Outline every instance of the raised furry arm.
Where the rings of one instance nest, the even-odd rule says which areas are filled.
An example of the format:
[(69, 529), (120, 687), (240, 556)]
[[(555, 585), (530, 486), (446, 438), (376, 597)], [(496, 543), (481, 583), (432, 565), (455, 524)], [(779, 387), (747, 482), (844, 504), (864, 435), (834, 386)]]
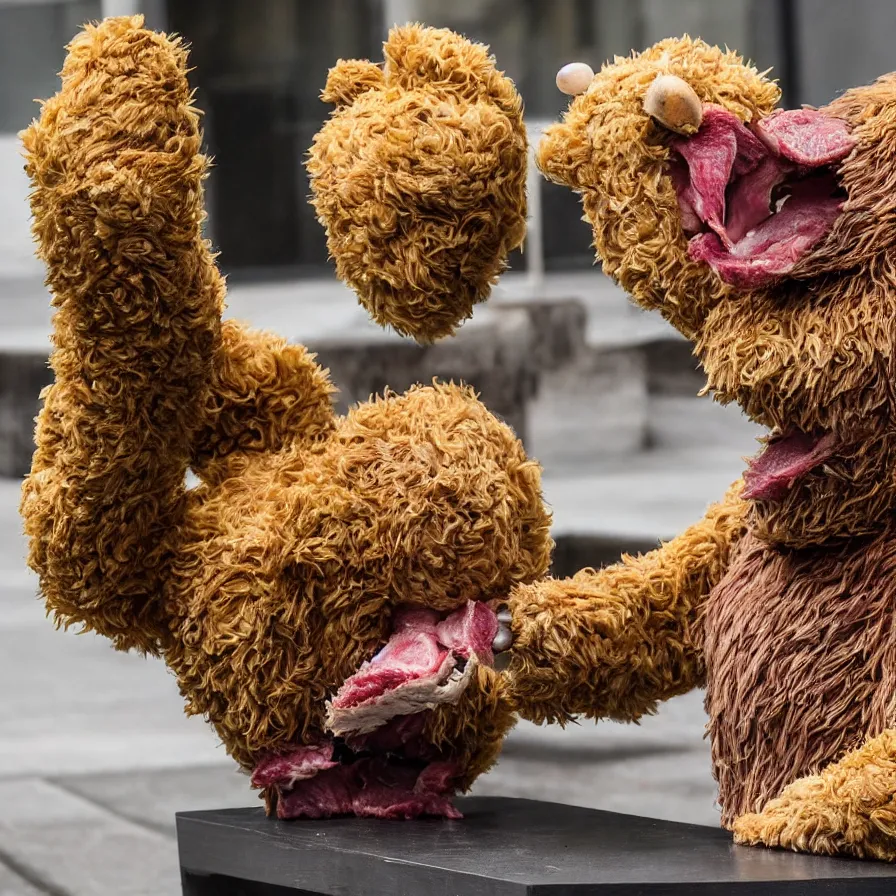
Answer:
[(668, 543), (641, 557), (624, 557), (620, 563), (600, 570), (586, 569), (567, 580), (550, 579), (517, 588), (509, 598), (515, 640), (507, 676), (509, 697), (522, 716), (536, 722), (565, 721), (577, 715), (631, 721), (654, 711), (658, 702), (701, 686), (704, 676), (700, 611), (704, 601), (725, 570), (732, 547), (744, 533), (747, 503), (740, 498), (741, 483), (736, 483), (721, 502), (711, 507), (705, 518)]
[(164, 606), (168, 572), (178, 544), (185, 507), (184, 479), (219, 337), (224, 287), (202, 234), (202, 182), (208, 165), (200, 150), (200, 130), (186, 76), (186, 54), (179, 42), (142, 29), (142, 17), (110, 19), (87, 29), (70, 44), (59, 93), (43, 106), (41, 117), (24, 134), (36, 236), (57, 311), (51, 364), (56, 376), (38, 420), (33, 468), (24, 485), (21, 509), (30, 543), (29, 565), (38, 573), (47, 605), (61, 624), (85, 626), (111, 638), (117, 647), (156, 652), (165, 648), (168, 635)]
[(267, 332), (251, 329), (233, 319), (222, 322), (221, 337), (203, 410), (203, 423), (195, 437), (192, 467), (203, 481), (214, 484), (241, 472), (254, 455), (278, 451), (296, 442), (310, 444), (330, 436), (335, 422), (332, 399), (335, 388), (307, 349)]

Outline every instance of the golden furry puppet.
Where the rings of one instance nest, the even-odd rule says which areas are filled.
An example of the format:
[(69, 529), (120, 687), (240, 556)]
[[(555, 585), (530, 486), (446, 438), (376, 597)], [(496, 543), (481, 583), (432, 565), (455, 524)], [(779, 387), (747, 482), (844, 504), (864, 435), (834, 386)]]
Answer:
[(515, 638), (512, 684), (522, 714), (537, 720), (562, 720), (577, 714), (633, 721), (667, 698), (704, 685), (723, 822), (739, 841), (823, 853), (896, 860), (896, 558), (894, 394), (896, 390), (896, 76), (847, 92), (822, 110), (777, 111), (778, 88), (734, 55), (686, 38), (666, 41), (630, 58), (618, 58), (584, 83), (562, 122), (552, 126), (538, 152), (546, 177), (580, 192), (603, 267), (645, 308), (657, 309), (692, 342), (717, 400), (738, 403), (751, 418), (772, 430), (766, 446), (730, 492), (695, 526), (653, 552), (602, 570), (518, 587), (511, 597)]
[[(329, 379), (303, 348), (221, 318), (225, 286), (201, 232), (206, 159), (186, 77), (186, 52), (178, 41), (143, 29), (140, 17), (107, 20), (76, 37), (69, 49), (59, 91), (24, 135), (36, 235), (54, 299), (54, 383), (45, 393), (32, 470), (24, 485), (21, 509), (43, 595), (58, 623), (98, 631), (119, 647), (162, 656), (176, 676), (190, 712), (207, 716), (226, 747), (282, 818), (350, 813), (376, 816), (457, 815), (449, 798), (491, 765), (514, 718), (489, 660), (498, 622), (490, 602), (546, 573), (551, 546), (537, 465), (526, 458), (518, 439), (464, 388), (440, 385), (361, 404), (343, 418), (334, 417)], [(380, 114), (380, 130), (402, 102), (417, 122), (428, 108), (435, 117), (426, 145), (464, 144), (466, 132), (484, 122), (519, 154), (519, 100), (477, 47), (443, 32), (396, 31), (388, 44), (390, 89), (379, 113), (364, 96), (367, 123)], [(520, 234), (519, 192), (510, 186), (507, 234), (492, 218), (496, 197), (467, 191), (461, 198), (429, 192), (428, 251), (438, 256), (443, 237), (442, 276), (468, 275), (472, 286), (439, 316), (438, 332), (463, 318)], [(369, 133), (353, 165), (357, 180), (328, 177), (326, 135), (316, 143), (316, 186), (321, 209), (365, 200), (364, 152), (402, 153)], [(409, 184), (400, 161), (378, 224), (417, 234), (419, 210), (403, 211)], [(379, 284), (367, 296), (377, 319), (414, 330)], [(428, 90), (423, 72), (438, 82), (442, 58), (449, 67), (472, 61), (466, 78)], [(493, 233), (487, 258), (467, 248), (484, 232)], [(194, 490), (184, 486), (190, 467), (202, 480)], [(476, 152), (492, 174), (496, 160)]]

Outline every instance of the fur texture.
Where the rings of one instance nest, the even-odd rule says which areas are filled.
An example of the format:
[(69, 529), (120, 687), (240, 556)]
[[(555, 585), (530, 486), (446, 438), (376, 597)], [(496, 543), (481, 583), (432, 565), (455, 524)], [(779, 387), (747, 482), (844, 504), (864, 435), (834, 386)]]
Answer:
[(341, 61), (330, 72), (322, 97), (337, 108), (316, 137), (308, 161), (315, 208), (327, 231), (329, 249), (340, 277), (353, 288), (374, 319), (424, 343), (451, 334), (489, 294), (497, 275), (506, 268), (508, 253), (521, 245), (525, 234), (527, 147), (521, 100), (511, 81), (498, 72), (486, 49), (446, 30), (410, 26), (393, 30), (384, 46), (385, 66), (361, 61)]
[(692, 341), (717, 401), (738, 403), (753, 420), (783, 430), (825, 436), (834, 453), (789, 483), (781, 495), (745, 500), (737, 489), (701, 523), (652, 554), (562, 582), (547, 581), (517, 588), (511, 598), (517, 642), (510, 687), (523, 714), (541, 720), (584, 714), (633, 720), (667, 696), (706, 683), (715, 775), (719, 781), (723, 823), (743, 842), (896, 859), (893, 714), (894, 646), (893, 526), (896, 364), (896, 190), (896, 76), (847, 92), (819, 114), (846, 122), (853, 149), (832, 173), (844, 199), (832, 228), (800, 256), (791, 271), (753, 289), (724, 282), (707, 263), (692, 259), (673, 175), (675, 136), (644, 112), (644, 95), (657, 74), (673, 74), (685, 80), (701, 98), (754, 125), (774, 110), (779, 89), (736, 56), (684, 37), (607, 64), (540, 145), (539, 162), (547, 177), (580, 193), (603, 267), (644, 307), (656, 309)]
[(731, 547), (745, 530), (746, 503), (738, 497), (739, 483), (702, 521), (651, 553), (637, 557), (625, 557), (619, 564), (597, 571), (587, 568), (568, 580), (549, 579), (515, 589), (510, 602), (513, 617), (514, 647), (509, 673), (515, 705), (523, 716), (538, 723), (569, 720), (577, 715), (631, 722), (656, 710), (657, 703), (705, 684), (705, 666), (702, 649), (701, 598), (719, 582), (727, 566)]
[[(21, 509), (30, 543), (29, 564), (37, 571), (48, 608), (60, 625), (90, 629), (111, 638), (116, 647), (161, 655), (174, 671), (189, 711), (209, 718), (229, 753), (248, 771), (261, 756), (321, 742), (327, 697), (387, 640), (393, 611), (402, 604), (449, 612), (472, 599), (493, 600), (545, 574), (550, 556), (549, 518), (540, 495), (540, 472), (509, 428), (490, 415), (468, 388), (452, 386), (421, 387), (356, 406), (344, 419), (333, 416), (330, 380), (303, 348), (221, 319), (225, 286), (202, 234), (202, 181), (208, 168), (186, 75), (186, 54), (180, 42), (145, 30), (140, 18), (107, 20), (78, 36), (70, 46), (59, 91), (24, 135), (37, 240), (56, 306), (53, 363), (55, 377), (38, 420), (33, 470), (24, 485)], [(492, 763), (514, 718), (495, 671), (482, 666), (457, 706), (441, 706), (427, 716), (422, 739), (455, 769), (462, 789)], [(317, 189), (321, 202), (336, 182), (321, 171)], [(191, 465), (203, 482), (189, 491), (183, 483)], [(400, 105), (403, 88), (394, 86), (391, 96)]]
[(896, 579), (896, 542), (892, 526), (863, 545), (847, 544), (823, 551), (783, 549), (772, 552), (753, 534), (742, 540), (722, 580), (704, 605), (707, 622), (703, 657), (712, 674), (706, 700), (723, 823), (730, 825), (739, 814), (759, 809), (794, 779), (811, 773), (896, 723), (896, 633), (893, 629), (893, 589), (880, 585)]

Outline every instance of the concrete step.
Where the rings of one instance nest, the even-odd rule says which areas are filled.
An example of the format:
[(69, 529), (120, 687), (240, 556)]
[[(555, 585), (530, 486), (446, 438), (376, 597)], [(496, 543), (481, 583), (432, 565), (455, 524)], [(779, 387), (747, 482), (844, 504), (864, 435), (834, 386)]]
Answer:
[[(668, 332), (652, 330), (646, 337), (613, 290), (607, 293), (609, 310), (590, 310), (605, 322), (601, 342), (589, 343), (589, 306), (579, 299), (525, 297), (513, 300), (505, 296), (481, 308), (455, 337), (425, 348), (374, 326), (349, 291), (337, 284), (323, 283), (315, 296), (308, 285), (267, 284), (233, 289), (230, 312), (246, 310), (251, 296), (255, 310), (250, 322), (268, 328), (279, 314), (277, 329), (316, 351), (340, 390), (339, 411), (388, 388), (401, 392), (415, 383), (438, 379), (464, 382), (476, 388), (485, 404), (513, 427), (532, 451), (550, 466), (592, 461), (640, 450), (649, 442), (648, 397), (652, 391), (693, 393), (698, 387), (687, 346)], [(53, 379), (47, 364), (50, 341), (35, 309), (33, 319), (21, 313), (48, 296), (30, 280), (6, 280), (2, 287), (22, 295), (24, 300), (4, 310), (15, 321), (0, 337), (0, 475), (22, 476), (30, 467), (39, 390)], [(295, 291), (306, 314), (300, 320), (283, 306)], [(630, 341), (621, 341), (627, 323)], [(559, 447), (552, 455), (547, 445)]]
[[(528, 420), (530, 403), (539, 389), (539, 362), (550, 357), (553, 347), (550, 343), (555, 333), (565, 334), (574, 329), (572, 323), (558, 314), (554, 327), (546, 330), (537, 328), (528, 310), (521, 307), (475, 318), (454, 337), (429, 346), (420, 346), (408, 340), (374, 339), (370, 336), (307, 341), (309, 348), (317, 354), (318, 361), (327, 368), (339, 392), (336, 409), (343, 414), (351, 407), (389, 389), (401, 393), (417, 383), (430, 383), (435, 377), (444, 382), (462, 382), (474, 387), (488, 408), (508, 423), (526, 441), (530, 428)], [(572, 305), (570, 316), (581, 326), (584, 316), (581, 308)]]
[(620, 461), (615, 467), (607, 466), (588, 475), (543, 474), (543, 489), (546, 501), (553, 508), (555, 537), (578, 536), (605, 540), (610, 537), (620, 543), (642, 544), (672, 537), (701, 518), (710, 504), (721, 498), (732, 483), (741, 475), (743, 463), (729, 451), (704, 449), (684, 452), (648, 452), (631, 458), (624, 470)]

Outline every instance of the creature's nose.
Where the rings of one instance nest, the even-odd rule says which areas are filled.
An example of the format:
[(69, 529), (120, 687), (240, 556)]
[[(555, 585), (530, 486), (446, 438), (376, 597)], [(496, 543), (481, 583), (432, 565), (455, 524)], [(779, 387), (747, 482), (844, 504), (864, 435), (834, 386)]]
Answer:
[(574, 96), (584, 93), (588, 88), (594, 77), (593, 69), (587, 63), (574, 62), (564, 66), (557, 72), (556, 83), (559, 90), (567, 95)]
[(680, 77), (664, 74), (656, 77), (644, 96), (644, 110), (661, 125), (674, 132), (688, 136), (694, 134), (699, 129), (703, 115), (702, 103), (692, 87)]

